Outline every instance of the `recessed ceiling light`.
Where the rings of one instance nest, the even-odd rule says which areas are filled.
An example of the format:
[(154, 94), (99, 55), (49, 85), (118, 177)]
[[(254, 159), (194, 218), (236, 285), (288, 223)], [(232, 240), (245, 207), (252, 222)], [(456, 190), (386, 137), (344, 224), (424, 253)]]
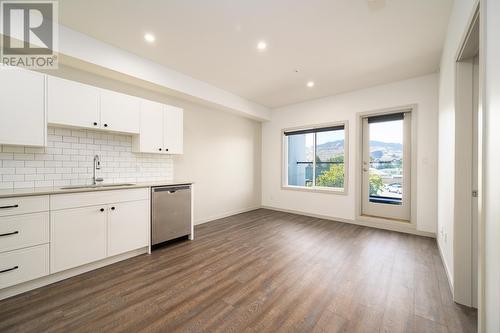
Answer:
[(144, 36), (144, 38), (147, 42), (152, 43), (155, 41), (155, 37), (154, 35), (150, 33), (146, 33)]
[(267, 43), (264, 41), (260, 41), (259, 43), (258, 41), (257, 48), (260, 51), (264, 51), (267, 47)]
[(307, 87), (311, 88), (314, 87), (315, 83), (313, 81), (309, 81), (308, 83), (307, 81)]

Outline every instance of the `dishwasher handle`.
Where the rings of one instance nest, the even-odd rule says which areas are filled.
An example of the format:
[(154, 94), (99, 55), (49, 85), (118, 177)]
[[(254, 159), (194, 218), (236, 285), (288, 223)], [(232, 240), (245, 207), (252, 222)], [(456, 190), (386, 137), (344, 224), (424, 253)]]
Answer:
[(155, 193), (158, 192), (168, 192), (172, 194), (175, 193), (180, 190), (190, 190), (191, 187), (188, 184), (187, 186), (163, 187), (152, 188)]

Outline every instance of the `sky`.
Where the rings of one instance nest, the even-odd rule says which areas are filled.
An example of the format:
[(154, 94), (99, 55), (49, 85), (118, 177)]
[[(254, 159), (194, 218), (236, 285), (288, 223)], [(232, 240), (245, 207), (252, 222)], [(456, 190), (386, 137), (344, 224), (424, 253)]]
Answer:
[(379, 141), (389, 143), (403, 143), (403, 119), (394, 121), (374, 123), (369, 124), (369, 129), (370, 141)]

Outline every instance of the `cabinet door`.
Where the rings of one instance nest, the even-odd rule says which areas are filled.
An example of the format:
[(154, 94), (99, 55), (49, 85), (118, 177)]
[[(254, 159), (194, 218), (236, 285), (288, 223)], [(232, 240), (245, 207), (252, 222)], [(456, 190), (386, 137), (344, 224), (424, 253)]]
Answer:
[(48, 123), (53, 124), (90, 128), (99, 128), (99, 89), (88, 85), (55, 77), (48, 76), (47, 82), (48, 92), (47, 90), (48, 102)]
[(105, 206), (92, 206), (80, 208), (69, 209), (51, 212), (51, 273), (54, 273), (96, 261), (106, 257), (106, 221), (107, 211)]
[(144, 247), (149, 245), (149, 227), (150, 223), (149, 204), (149, 199), (140, 201), (112, 204), (108, 206), (109, 210), (108, 217), (108, 257)]
[(27, 70), (8, 68), (10, 69), (0, 69), (0, 144), (15, 145), (38, 146), (44, 146), (46, 143), (46, 128), (45, 103), (45, 75)]
[(102, 129), (135, 134), (139, 133), (140, 111), (140, 98), (106, 90), (101, 90), (100, 95), (101, 127)]
[(167, 105), (166, 105), (164, 121), (164, 147), (168, 154), (183, 154), (183, 109)]
[(141, 118), (140, 123), (141, 125), (139, 138), (133, 138), (139, 142), (138, 147), (134, 144), (134, 150), (138, 152), (153, 153), (160, 153), (164, 151), (163, 142), (163, 129), (164, 105), (156, 102), (145, 100), (141, 100)]

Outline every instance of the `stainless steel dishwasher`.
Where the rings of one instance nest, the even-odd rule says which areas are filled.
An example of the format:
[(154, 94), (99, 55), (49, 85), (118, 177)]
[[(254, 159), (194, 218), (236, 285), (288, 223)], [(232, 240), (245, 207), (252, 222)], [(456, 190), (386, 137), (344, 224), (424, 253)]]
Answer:
[(151, 234), (152, 245), (154, 245), (170, 240), (191, 234), (191, 185), (183, 185), (156, 187), (152, 187), (151, 191), (152, 201), (152, 223)]

